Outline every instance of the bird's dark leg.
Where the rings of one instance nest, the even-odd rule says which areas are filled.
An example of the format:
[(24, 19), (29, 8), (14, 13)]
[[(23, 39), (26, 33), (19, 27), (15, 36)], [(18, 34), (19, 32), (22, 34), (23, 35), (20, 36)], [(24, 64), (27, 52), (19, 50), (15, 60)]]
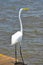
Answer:
[[(17, 45), (15, 43), (15, 57), (17, 60)], [(17, 62), (16, 60), (15, 63)]]
[(21, 43), (20, 45), (20, 54), (22, 59), (23, 65), (24, 63), (24, 62), (21, 49)]

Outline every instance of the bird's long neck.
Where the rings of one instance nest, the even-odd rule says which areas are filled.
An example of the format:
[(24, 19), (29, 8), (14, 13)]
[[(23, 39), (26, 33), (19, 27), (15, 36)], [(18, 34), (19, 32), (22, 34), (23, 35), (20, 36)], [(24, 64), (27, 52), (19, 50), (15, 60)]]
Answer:
[(21, 19), (20, 15), (21, 15), (22, 10), (21, 8), (19, 12), (19, 16), (20, 26), (20, 30), (23, 34), (23, 28)]

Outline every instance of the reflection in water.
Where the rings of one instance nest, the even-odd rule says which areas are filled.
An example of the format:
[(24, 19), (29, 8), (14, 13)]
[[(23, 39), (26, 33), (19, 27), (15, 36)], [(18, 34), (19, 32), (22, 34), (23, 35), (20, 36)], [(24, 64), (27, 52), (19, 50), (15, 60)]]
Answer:
[[(18, 13), (20, 8), (23, 7), (29, 7), (30, 9), (30, 11), (26, 12), (23, 11), (21, 16), (22, 18), (23, 26), (24, 34), (22, 44), (22, 51), (25, 62), (29, 64), (30, 65), (43, 65), (43, 0), (24, 0), (26, 1), (22, 0), (16, 0), (18, 1), (14, 0), (6, 0), (2, 1), (4, 0), (0, 0), (0, 53), (1, 53), (14, 57), (14, 46), (10, 46), (11, 42), (10, 43), (11, 39), (11, 35), (17, 31), (18, 31), (20, 26), (19, 25)], [(19, 49), (18, 47), (18, 49), (18, 56), (20, 60)]]

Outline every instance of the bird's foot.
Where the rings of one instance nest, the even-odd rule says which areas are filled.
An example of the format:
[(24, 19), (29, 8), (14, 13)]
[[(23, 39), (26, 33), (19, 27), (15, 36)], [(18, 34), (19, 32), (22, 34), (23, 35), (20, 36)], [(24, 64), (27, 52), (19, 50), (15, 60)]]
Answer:
[(15, 62), (14, 65), (28, 65), (22, 62)]

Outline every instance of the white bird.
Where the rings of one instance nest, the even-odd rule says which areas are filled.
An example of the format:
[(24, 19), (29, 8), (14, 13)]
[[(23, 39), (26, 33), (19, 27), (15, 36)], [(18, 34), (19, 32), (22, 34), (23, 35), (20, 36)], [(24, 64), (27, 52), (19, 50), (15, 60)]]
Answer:
[(30, 9), (28, 8), (21, 8), (19, 12), (19, 16), (20, 26), (20, 31), (18, 31), (14, 34), (11, 36), (11, 45), (14, 45), (15, 43), (15, 58), (17, 58), (16, 46), (17, 43), (20, 43), (20, 52), (22, 60), (24, 63), (21, 51), (21, 44), (23, 33), (23, 28), (21, 18), (20, 16), (23, 9), (24, 10), (26, 11)]

